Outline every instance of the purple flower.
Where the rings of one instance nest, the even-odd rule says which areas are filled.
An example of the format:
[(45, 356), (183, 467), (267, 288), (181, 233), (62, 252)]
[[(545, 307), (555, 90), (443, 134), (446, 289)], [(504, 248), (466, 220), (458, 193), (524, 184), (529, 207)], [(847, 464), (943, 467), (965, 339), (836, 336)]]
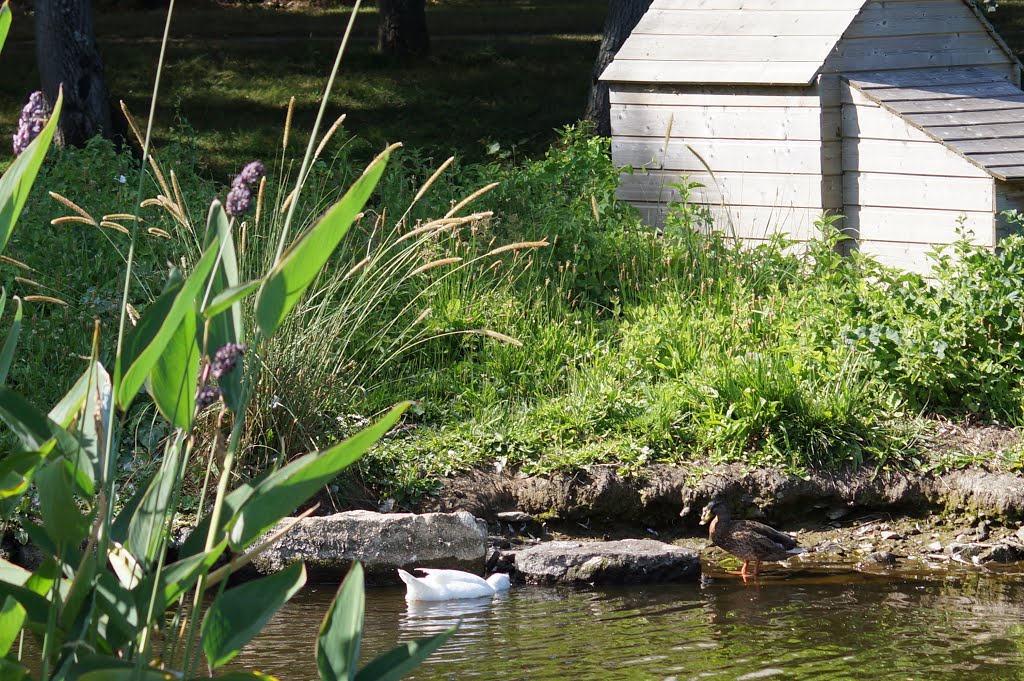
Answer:
[(259, 160), (254, 160), (245, 165), (239, 174), (233, 180), (232, 186), (236, 186), (243, 183), (247, 185), (251, 185), (258, 182), (264, 176), (265, 172), (263, 164)]
[(217, 350), (211, 363), (211, 373), (214, 378), (219, 379), (230, 372), (236, 367), (239, 357), (247, 350), (247, 346), (243, 344), (228, 343)]
[(42, 130), (48, 118), (45, 100), (41, 91), (36, 91), (31, 94), (27, 103), (22, 110), (18, 123), (17, 132), (12, 136), (13, 142), (13, 150), (15, 155), (20, 155), (39, 134)]
[(236, 184), (229, 192), (226, 199), (225, 209), (228, 215), (234, 217), (239, 217), (248, 212), (251, 207), (252, 201), (252, 193), (248, 186), (244, 184)]
[(221, 392), (219, 388), (204, 386), (197, 391), (196, 398), (197, 405), (200, 410), (204, 409), (215, 403), (221, 397)]

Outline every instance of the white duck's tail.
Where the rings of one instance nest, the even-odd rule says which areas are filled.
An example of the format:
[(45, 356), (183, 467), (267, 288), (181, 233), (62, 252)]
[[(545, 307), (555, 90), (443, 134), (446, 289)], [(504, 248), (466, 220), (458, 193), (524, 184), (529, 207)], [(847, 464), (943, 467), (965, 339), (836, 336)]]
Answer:
[(796, 555), (801, 554), (805, 552), (805, 549), (800, 547), (796, 547), (792, 549), (791, 549), (786, 552), (789, 555)]
[(501, 592), (509, 590), (510, 586), (510, 580), (508, 575), (503, 573), (494, 573), (485, 581), (497, 592)]
[(407, 591), (406, 598), (410, 600), (429, 600), (428, 595), (429, 588), (413, 575), (399, 568), (397, 571), (400, 577), (407, 587)]

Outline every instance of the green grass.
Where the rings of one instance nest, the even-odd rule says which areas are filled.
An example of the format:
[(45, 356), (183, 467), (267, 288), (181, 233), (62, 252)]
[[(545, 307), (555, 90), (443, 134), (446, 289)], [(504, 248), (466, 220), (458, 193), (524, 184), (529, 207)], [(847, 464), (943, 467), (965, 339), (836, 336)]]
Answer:
[[(536, 162), (455, 163), (407, 213), (408, 206), (438, 164), (415, 150), (399, 151), (360, 220), (293, 319), (260, 359), (259, 381), (249, 414), (244, 471), (253, 476), (279, 459), (332, 444), (404, 398), (416, 401), (403, 426), (360, 465), (361, 482), (377, 493), (407, 499), (431, 491), (438, 477), (474, 466), (506, 465), (528, 472), (568, 471), (593, 463), (611, 463), (627, 474), (651, 462), (733, 461), (798, 469), (862, 465), (896, 467), (933, 465), (922, 414), (1017, 423), (1024, 421), (1024, 321), (1017, 301), (1024, 286), (1024, 241), (1011, 239), (997, 255), (958, 243), (959, 257), (938, 259), (938, 285), (879, 266), (868, 258), (839, 256), (826, 221), (823, 238), (795, 251), (782, 239), (751, 249), (691, 231), (700, 207), (677, 204), (663, 234), (652, 234), (614, 194), (618, 176), (604, 141), (574, 130)], [(36, 269), (30, 277), (70, 303), (66, 306), (30, 305), (10, 383), (42, 404), (53, 403), (80, 371), (95, 317), (103, 323), (107, 354), (111, 332), (125, 235), (82, 225), (48, 225), (49, 218), (69, 212), (44, 194), (50, 188), (73, 197), (94, 216), (127, 208), (114, 177), (131, 160), (100, 140), (84, 150), (62, 150), (48, 162), (8, 252)], [(170, 264), (189, 266), (195, 238), (158, 208), (148, 208), (145, 224), (170, 232), (172, 240), (147, 237), (140, 250), (133, 305), (143, 310)], [(313, 167), (296, 225), (308, 225), (360, 173), (359, 151), (340, 136)], [(219, 188), (196, 173), (189, 148), (170, 147), (161, 157), (165, 175), (177, 167), (194, 230), (202, 229), (206, 204)], [(277, 239), (273, 218), (242, 226), (240, 257), (246, 278), (260, 274)], [(499, 185), (460, 212), (491, 211), (494, 216), (435, 231), (412, 231), (490, 181)], [(130, 414), (125, 456), (144, 456), (153, 450), (151, 412), (142, 400)], [(279, 212), (293, 160), (271, 165), (264, 216)], [(22, 271), (3, 266), (9, 292), (38, 293)]]
[[(397, 400), (416, 399), (405, 424), (360, 466), (361, 481), (379, 493), (407, 499), (429, 491), (439, 477), (468, 467), (500, 464), (540, 473), (610, 462), (628, 474), (651, 462), (730, 461), (790, 467), (929, 466), (924, 414), (1021, 423), (1024, 325), (1015, 302), (1024, 285), (1024, 244), (1012, 240), (1000, 254), (979, 253), (960, 243), (960, 263), (939, 260), (939, 286), (880, 267), (868, 258), (839, 258), (828, 223), (822, 239), (797, 252), (782, 240), (751, 249), (691, 231), (700, 208), (680, 203), (664, 235), (651, 234), (614, 195), (619, 173), (608, 157), (607, 142), (571, 131), (544, 155), (554, 127), (577, 116), (596, 43), (595, 36), (575, 33), (477, 39), (468, 17), (507, 17), (532, 6), (477, 4), (452, 10), (452, 37), (437, 37), (431, 60), (413, 66), (379, 59), (364, 39), (347, 57), (329, 114), (350, 113), (345, 127), (313, 169), (297, 224), (306, 225), (358, 175), (368, 155), (389, 141), (405, 141), (370, 205), (295, 320), (264, 356), (247, 439), (247, 472), (344, 437)], [(236, 38), (267, 22), (263, 9), (188, 12), (181, 18), (186, 38), (173, 46), (157, 122), (163, 166), (177, 169), (191, 221), (201, 226), (207, 205), (242, 161), (258, 156), (271, 166), (268, 210), (287, 190), (333, 47), (329, 41), (295, 37), (342, 13), (277, 13), (285, 38), (273, 45)], [(49, 226), (50, 219), (69, 212), (46, 196), (45, 189), (66, 194), (95, 216), (131, 209), (117, 176), (129, 170), (131, 158), (98, 141), (86, 149), (57, 151), (46, 166), (8, 253), (35, 269), (30, 275), (5, 265), (2, 274), (9, 292), (40, 293), (29, 277), (69, 303), (64, 307), (31, 305), (11, 381), (45, 405), (53, 402), (80, 371), (96, 316), (110, 329), (124, 235), (77, 225)], [(142, 115), (156, 46), (129, 44), (145, 22), (109, 15), (100, 22), (123, 39), (104, 42), (114, 88)], [(173, 240), (145, 239), (133, 305), (144, 308), (170, 264), (187, 267), (195, 239), (158, 209), (146, 209), (146, 224), (172, 233)], [(493, 211), (493, 217), (415, 238), (402, 238), (418, 225), (445, 214), (454, 202), (492, 181), (500, 186), (464, 210)], [(242, 262), (255, 275), (276, 237), (267, 220), (247, 227)], [(412, 198), (444, 157), (455, 151), (463, 155), (403, 219)], [(278, 163), (284, 102), (294, 94), (298, 105), (289, 154)], [(215, 54), (202, 34), (217, 16), (237, 19)], [(32, 78), (0, 73), (0, 93), (7, 104)], [(144, 403), (128, 419), (134, 433), (153, 432)], [(1005, 3), (1002, 20), (1013, 23), (1024, 2)], [(125, 440), (131, 451), (151, 451), (141, 436)], [(568, 6), (571, 16), (591, 16), (587, 3)], [(492, 249), (519, 242), (534, 244), (495, 254)]]

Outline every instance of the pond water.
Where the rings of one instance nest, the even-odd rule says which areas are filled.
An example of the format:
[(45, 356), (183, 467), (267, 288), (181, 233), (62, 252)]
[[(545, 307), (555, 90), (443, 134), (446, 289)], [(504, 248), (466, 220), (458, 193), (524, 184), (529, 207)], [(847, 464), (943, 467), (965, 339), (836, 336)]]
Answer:
[[(971, 573), (871, 575), (857, 572), (795, 567), (774, 569), (755, 583), (718, 571), (705, 576), (700, 584), (640, 586), (588, 589), (515, 586), (505, 598), (407, 605), (401, 588), (368, 589), (363, 662), (402, 641), (437, 633), (462, 619), (458, 634), (408, 678), (423, 681), (466, 679), (546, 680), (821, 679), (1024, 679), (1024, 574)], [(288, 680), (317, 679), (313, 649), (317, 628), (333, 594), (334, 586), (312, 587), (286, 606), (238, 660), (239, 666), (255, 668)]]

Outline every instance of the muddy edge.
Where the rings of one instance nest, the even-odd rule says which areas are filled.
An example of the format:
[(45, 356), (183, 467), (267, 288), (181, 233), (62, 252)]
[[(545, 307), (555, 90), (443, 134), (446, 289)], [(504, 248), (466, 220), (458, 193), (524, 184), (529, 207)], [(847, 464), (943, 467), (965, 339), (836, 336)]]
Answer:
[[(422, 503), (418, 511), (466, 510), (486, 520), (515, 546), (521, 539), (607, 539), (629, 537), (657, 538), (699, 550), (707, 549), (705, 529), (697, 526), (702, 508), (714, 497), (726, 498), (741, 516), (759, 519), (795, 534), (814, 559), (854, 564), (859, 568), (894, 567), (909, 559), (927, 567), (949, 567), (956, 564), (1009, 563), (1024, 560), (1024, 476), (980, 470), (961, 470), (938, 475), (862, 470), (796, 476), (774, 469), (749, 469), (738, 464), (707, 467), (650, 466), (637, 475), (621, 476), (613, 466), (593, 466), (575, 474), (538, 477), (478, 471), (445, 481), (438, 494)], [(500, 513), (506, 518), (511, 510), (531, 515), (535, 521), (528, 524), (498, 522)]]

